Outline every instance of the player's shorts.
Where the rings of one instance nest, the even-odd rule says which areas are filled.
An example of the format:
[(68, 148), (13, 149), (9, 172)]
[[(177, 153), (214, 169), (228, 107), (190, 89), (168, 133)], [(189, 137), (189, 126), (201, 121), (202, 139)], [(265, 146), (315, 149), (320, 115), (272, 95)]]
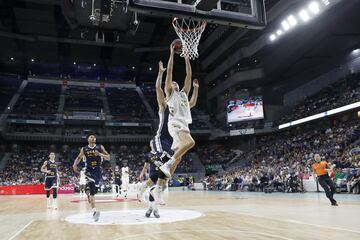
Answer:
[(169, 158), (172, 153), (172, 149), (171, 148), (172, 144), (172, 140), (165, 137), (159, 136), (155, 136), (150, 142), (151, 151), (154, 152), (156, 152), (159, 156), (160, 158), (163, 153), (169, 154)]
[(97, 187), (99, 186), (99, 183), (101, 179), (102, 175), (101, 173), (101, 169), (90, 169), (92, 170), (87, 170), (85, 174), (87, 182), (87, 183), (92, 182), (94, 182)]
[(79, 183), (79, 185), (86, 185), (87, 182), (86, 179), (81, 179)]
[(185, 132), (190, 133), (190, 131), (187, 123), (183, 121), (177, 120), (172, 120), (168, 122), (168, 129), (169, 133), (173, 139), (173, 142), (171, 148), (173, 150), (177, 149), (180, 143), (179, 133), (181, 132)]
[(114, 184), (120, 186), (122, 185), (122, 181), (119, 179), (115, 179), (115, 180)]
[(53, 176), (47, 177), (46, 175), (45, 180), (45, 190), (49, 190), (53, 188), (58, 188), (59, 184), (59, 178), (57, 176)]
[(158, 171), (152, 171), (154, 172), (150, 173), (150, 177), (149, 177), (155, 185), (157, 183), (158, 179), (162, 179), (165, 180), (167, 178), (165, 174), (160, 170), (156, 170)]
[(129, 178), (121, 178), (122, 185), (123, 184), (129, 184)]

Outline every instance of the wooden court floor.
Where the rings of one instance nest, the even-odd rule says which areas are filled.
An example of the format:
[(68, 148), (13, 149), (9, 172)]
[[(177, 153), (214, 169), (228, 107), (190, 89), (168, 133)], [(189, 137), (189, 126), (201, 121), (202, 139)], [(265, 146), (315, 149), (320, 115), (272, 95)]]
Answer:
[[(44, 196), (39, 195), (5, 196), (0, 196), (0, 239), (36, 240), (61, 239), (97, 239), (157, 240), (188, 239), (194, 240), (241, 239), (319, 239), (323, 240), (342, 239), (360, 239), (360, 195), (336, 195), (339, 207), (331, 207), (323, 193), (290, 194), (276, 193), (266, 195), (262, 193), (242, 193), (188, 191), (184, 192), (170, 192), (166, 198), (168, 204), (162, 209), (177, 209), (199, 211), (202, 216), (193, 220), (156, 224), (122, 225), (98, 225), (76, 224), (65, 221), (68, 216), (81, 213), (88, 213), (90, 209), (86, 201), (71, 202), (78, 199), (78, 195), (60, 195), (58, 200), (59, 210), (47, 210)], [(106, 202), (98, 203), (97, 208), (103, 213), (110, 211), (117, 211), (142, 209), (146, 210), (146, 205), (133, 201), (111, 202), (112, 196), (98, 196)]]

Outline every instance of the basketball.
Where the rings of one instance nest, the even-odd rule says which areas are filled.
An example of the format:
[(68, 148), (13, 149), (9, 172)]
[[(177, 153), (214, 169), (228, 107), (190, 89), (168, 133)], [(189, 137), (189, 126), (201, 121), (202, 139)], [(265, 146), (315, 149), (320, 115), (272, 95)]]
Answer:
[(177, 54), (181, 54), (182, 52), (182, 43), (180, 39), (175, 39), (172, 43), (173, 46), (174, 44), (175, 53)]

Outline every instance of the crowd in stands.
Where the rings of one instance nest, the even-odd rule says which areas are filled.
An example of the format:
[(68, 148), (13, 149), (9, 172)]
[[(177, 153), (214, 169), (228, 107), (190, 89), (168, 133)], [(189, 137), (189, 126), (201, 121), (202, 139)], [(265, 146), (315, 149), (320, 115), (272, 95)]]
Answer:
[(196, 151), (199, 156), (201, 161), (204, 165), (209, 164), (223, 164), (227, 163), (231, 160), (236, 156), (236, 148), (232, 148), (224, 145), (225, 144), (218, 144), (215, 143), (211, 144), (201, 145), (196, 147)]
[(262, 191), (266, 188), (271, 188), (277, 191), (288, 192), (296, 192), (303, 191), (303, 181), (308, 179), (312, 176), (311, 167), (313, 163), (314, 154), (318, 153), (333, 166), (334, 170), (333, 176), (339, 188), (345, 187), (348, 192), (359, 191), (359, 181), (360, 156), (359, 144), (357, 141), (360, 137), (359, 130), (360, 124), (358, 120), (354, 121), (338, 122), (330, 127), (320, 130), (311, 126), (298, 127), (284, 132), (269, 135), (258, 138), (254, 150), (249, 151), (242, 155), (240, 159), (244, 162), (243, 166), (228, 169), (225, 172), (208, 176), (203, 182), (209, 190), (237, 190)]
[[(22, 145), (10, 150), (12, 153), (4, 169), (0, 171), (0, 185), (16, 185), (39, 184), (44, 182), (45, 175), (40, 171), (42, 165), (48, 158), (50, 150), (43, 145)], [(147, 145), (143, 145), (133, 144), (134, 145), (109, 146), (105, 146), (114, 160), (115, 165), (114, 167), (107, 161), (103, 161), (102, 166), (102, 177), (100, 184), (102, 191), (110, 191), (114, 178), (113, 174), (115, 170), (121, 171), (121, 167), (129, 167), (130, 179), (130, 183), (137, 183), (139, 180), (140, 173), (143, 168), (149, 148)], [(55, 151), (58, 164), (58, 169), (60, 177), (60, 185), (70, 184), (79, 185), (79, 176), (74, 173), (72, 169), (72, 165), (74, 160), (79, 153), (80, 147), (76, 145), (69, 146), (65, 145)], [(185, 172), (183, 171), (191, 172), (193, 169), (193, 162), (191, 156), (185, 156), (182, 163), (178, 166), (178, 171)], [(85, 167), (84, 163), (79, 163), (79, 169)]]
[(288, 122), (326, 111), (360, 101), (360, 74), (355, 74), (349, 76), (343, 81), (332, 84), (315, 95), (304, 99), (299, 105), (294, 108), (291, 114), (287, 114), (281, 118), (281, 123)]

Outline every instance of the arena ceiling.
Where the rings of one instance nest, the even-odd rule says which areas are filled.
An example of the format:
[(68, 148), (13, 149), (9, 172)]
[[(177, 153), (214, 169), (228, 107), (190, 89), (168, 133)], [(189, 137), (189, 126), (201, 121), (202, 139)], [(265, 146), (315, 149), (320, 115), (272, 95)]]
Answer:
[[(77, 12), (76, 17), (71, 13), (64, 11), (62, 0), (2, 0), (1, 4), (0, 37), (2, 70), (11, 68), (18, 69), (30, 62), (31, 58), (41, 61), (69, 64), (73, 62), (120, 66), (136, 67), (138, 74), (149, 74), (149, 66), (155, 67), (159, 59), (167, 60), (167, 50), (169, 43), (177, 37), (168, 19), (141, 16), (136, 34), (131, 24), (133, 18), (132, 14), (124, 15), (110, 24), (96, 26), (92, 25), (88, 19), (88, 13)], [(254, 87), (260, 84), (283, 84), (287, 79), (318, 71), (319, 67), (323, 70), (333, 65), (351, 49), (359, 45), (360, 35), (360, 30), (355, 23), (360, 22), (360, 4), (355, 1), (344, 1), (306, 26), (290, 33), (275, 43), (268, 42), (268, 35), (291, 10), (299, 7), (305, 1), (291, 0), (265, 0), (268, 14), (268, 26), (262, 31), (240, 29), (224, 26), (209, 25), (203, 36), (200, 48), (201, 57), (196, 62), (196, 71), (209, 84), (225, 75), (238, 66), (238, 71), (245, 71), (256, 68), (261, 68), (265, 74), (257, 80), (245, 81), (239, 84), (244, 87)], [(254, 50), (251, 54), (236, 54), (241, 48), (245, 51), (249, 49)], [(258, 47), (260, 39), (267, 42)], [(105, 37), (105, 44), (100, 40), (103, 33)], [(96, 42), (96, 33), (99, 34)], [(10, 61), (11, 56), (15, 59)]]

